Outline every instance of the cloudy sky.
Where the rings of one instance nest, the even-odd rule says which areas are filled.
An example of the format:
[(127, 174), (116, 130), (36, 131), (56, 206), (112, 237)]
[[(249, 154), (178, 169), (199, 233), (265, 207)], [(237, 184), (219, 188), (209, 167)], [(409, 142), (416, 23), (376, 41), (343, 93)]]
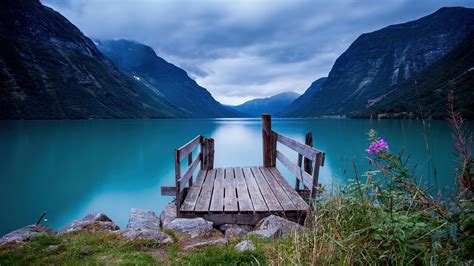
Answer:
[(255, 0), (242, 1), (210, 0), (189, 1), (175, 0), (42, 0), (42, 3), (53, 8), (61, 13), (82, 30), (89, 37), (101, 39), (128, 39), (137, 41), (153, 47), (159, 56), (184, 69), (202, 86), (208, 89), (216, 99), (225, 104), (238, 104), (255, 97), (267, 97), (280, 92), (289, 91), (303, 93), (313, 81), (328, 74), (335, 60), (360, 34), (376, 30), (389, 25), (413, 20), (429, 14), (444, 6), (459, 6), (474, 7), (474, 1), (453, 0), (449, 1), (433, 0), (391, 0), (357, 1), (315, 0), (311, 1), (289, 0), (275, 0), (271, 1)]

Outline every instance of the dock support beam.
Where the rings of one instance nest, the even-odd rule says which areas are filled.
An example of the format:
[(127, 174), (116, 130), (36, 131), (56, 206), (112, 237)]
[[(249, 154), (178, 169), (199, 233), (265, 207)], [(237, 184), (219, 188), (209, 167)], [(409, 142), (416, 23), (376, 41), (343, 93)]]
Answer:
[(271, 115), (269, 114), (263, 114), (261, 119), (262, 121), (262, 133), (263, 155), (263, 166), (266, 167), (272, 167), (276, 165), (274, 165), (275, 159), (274, 161), (272, 157), (273, 151), (272, 131), (271, 120)]

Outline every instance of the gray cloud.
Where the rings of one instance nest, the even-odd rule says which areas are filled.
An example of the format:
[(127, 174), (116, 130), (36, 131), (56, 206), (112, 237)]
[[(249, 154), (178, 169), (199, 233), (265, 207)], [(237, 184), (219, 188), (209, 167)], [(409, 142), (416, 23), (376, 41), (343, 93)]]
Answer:
[(129, 39), (144, 43), (154, 48), (158, 55), (183, 68), (201, 85), (209, 90), (216, 99), (224, 103), (236, 104), (255, 97), (264, 97), (285, 91), (295, 91), (301, 93), (316, 79), (327, 75), (337, 57), (362, 33), (373, 31), (391, 24), (405, 22), (430, 14), (446, 4), (473, 7), (473, 2), (463, 0), (447, 1), (437, 0), (412, 1), (408, 0), (320, 1), (287, 0), (267, 1), (260, 0), (232, 1), (208, 0), (199, 1), (169, 0), (152, 1), (140, 0), (136, 1), (128, 0), (111, 1), (105, 0), (43, 0), (42, 2), (60, 12), (90, 37), (102, 39)]

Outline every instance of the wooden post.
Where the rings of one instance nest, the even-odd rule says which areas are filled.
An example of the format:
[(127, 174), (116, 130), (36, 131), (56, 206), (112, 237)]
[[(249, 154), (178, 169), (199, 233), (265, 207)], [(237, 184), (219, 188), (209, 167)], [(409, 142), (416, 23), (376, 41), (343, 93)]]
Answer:
[(323, 153), (319, 152), (316, 155), (316, 159), (314, 162), (314, 167), (312, 176), (313, 178), (313, 182), (311, 190), (310, 205), (312, 208), (314, 205), (314, 200), (317, 194), (317, 190), (319, 183), (318, 184), (319, 173), (319, 169), (322, 162)]
[(179, 178), (180, 180), (180, 159), (179, 150), (175, 148), (175, 171), (176, 191), (176, 202), (177, 212), (177, 216), (180, 217), (180, 211), (179, 213), (181, 202), (181, 192)]
[(208, 140), (208, 147), (209, 151), (208, 156), (208, 167), (207, 169), (209, 170), (214, 168), (214, 152), (215, 154), (214, 145), (214, 139), (210, 138)]
[[(304, 171), (311, 175), (312, 173), (312, 169), (311, 160), (304, 158)], [(305, 136), (305, 144), (310, 146), (313, 147), (313, 143), (312, 132), (308, 132)], [(303, 161), (303, 156), (300, 154), (298, 154), (298, 158), (297, 165), (300, 167), (302, 167)], [(295, 190), (299, 190), (300, 188), (300, 181), (297, 177), (296, 179), (295, 186)]]
[(204, 139), (201, 145), (202, 156), (201, 169), (204, 170), (208, 170), (213, 169), (214, 161), (214, 140), (211, 138), (207, 139)]
[(262, 122), (262, 133), (263, 155), (263, 166), (266, 167), (271, 167), (272, 161), (271, 155), (272, 151), (271, 146), (271, 135), (272, 130), (271, 125), (271, 115), (267, 114), (263, 114), (261, 118)]
[[(188, 167), (192, 164), (193, 160), (193, 152), (191, 151), (188, 156)], [(193, 177), (192, 174), (189, 180), (189, 187), (191, 187), (193, 183)]]

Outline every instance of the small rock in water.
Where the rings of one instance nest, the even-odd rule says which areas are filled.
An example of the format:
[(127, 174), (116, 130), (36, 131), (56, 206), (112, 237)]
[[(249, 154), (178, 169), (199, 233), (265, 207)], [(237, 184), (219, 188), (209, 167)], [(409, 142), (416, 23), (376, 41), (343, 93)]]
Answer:
[(29, 225), (11, 232), (5, 235), (0, 238), (0, 245), (16, 242), (23, 242), (27, 240), (31, 237), (39, 233), (44, 233), (51, 234), (54, 232), (53, 231), (41, 225), (32, 224), (34, 225)]
[(180, 233), (186, 234), (194, 238), (199, 236), (203, 236), (209, 234), (213, 231), (213, 223), (202, 218), (195, 218), (191, 219), (183, 218), (177, 218), (166, 224), (165, 224), (164, 228), (170, 230)]
[(163, 227), (167, 224), (173, 220), (177, 218), (176, 205), (177, 204), (167, 204), (164, 208), (162, 212), (160, 214), (160, 218), (161, 226)]
[(239, 242), (235, 247), (236, 250), (240, 252), (247, 251), (247, 250), (252, 251), (256, 249), (256, 248), (252, 241), (250, 240), (246, 240)]
[(103, 231), (101, 230), (110, 231), (115, 231), (120, 229), (108, 216), (102, 213), (97, 213), (93, 212), (88, 214), (81, 220), (76, 220), (70, 223), (67, 227), (60, 231), (60, 234), (82, 230), (97, 231)]

